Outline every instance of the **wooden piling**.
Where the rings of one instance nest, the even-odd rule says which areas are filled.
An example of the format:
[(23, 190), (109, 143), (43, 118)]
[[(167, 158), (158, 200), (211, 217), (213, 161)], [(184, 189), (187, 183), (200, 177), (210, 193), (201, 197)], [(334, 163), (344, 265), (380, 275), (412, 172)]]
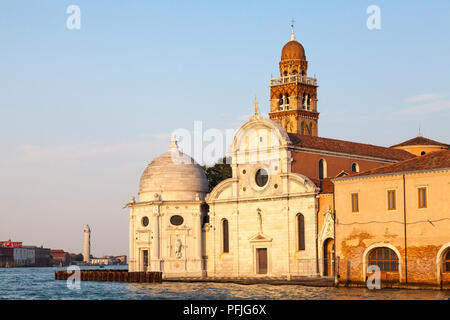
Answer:
[[(153, 283), (162, 283), (162, 272), (131, 272), (119, 270), (80, 270), (80, 281), (101, 281), (124, 282), (130, 282)], [(54, 275), (55, 280), (67, 280), (74, 272), (69, 272), (65, 270), (55, 270)]]

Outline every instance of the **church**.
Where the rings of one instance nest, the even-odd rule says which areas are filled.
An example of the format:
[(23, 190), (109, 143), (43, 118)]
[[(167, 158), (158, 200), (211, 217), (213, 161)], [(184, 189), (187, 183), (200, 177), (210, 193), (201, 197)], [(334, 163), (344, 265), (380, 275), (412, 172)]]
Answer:
[[(230, 147), (232, 177), (221, 182), (210, 192), (204, 170), (191, 158), (179, 150), (176, 139), (172, 138), (169, 150), (152, 161), (145, 169), (140, 180), (138, 199), (133, 196), (127, 205), (130, 209), (129, 237), (129, 271), (162, 271), (165, 278), (248, 278), (269, 277), (289, 280), (298, 277), (332, 277), (338, 279), (346, 266), (345, 249), (335, 241), (340, 238), (339, 213), (334, 208), (348, 200), (347, 193), (356, 194), (360, 184), (345, 190), (345, 196), (335, 194), (335, 185), (346, 184), (342, 180), (381, 168), (393, 166), (435, 153), (444, 152), (444, 168), (449, 158), (449, 145), (421, 137), (390, 147), (379, 146), (319, 137), (318, 86), (317, 78), (308, 77), (308, 63), (304, 48), (296, 39), (292, 28), (291, 39), (282, 47), (279, 77), (270, 79), (270, 107), (269, 120), (260, 115), (256, 99), (254, 115), (238, 130)], [(357, 269), (347, 273), (355, 272), (354, 281), (364, 281), (367, 272)], [(356, 250), (353, 255), (362, 267), (367, 258), (361, 254), (364, 250)], [(444, 187), (448, 189), (448, 171), (445, 172)], [(442, 237), (450, 241), (450, 236), (443, 232)], [(352, 231), (347, 228), (344, 235), (351, 235)], [(444, 199), (446, 207), (448, 212), (448, 199)], [(346, 215), (349, 208), (342, 207)], [(337, 258), (338, 249), (342, 254)], [(346, 281), (354, 279), (349, 276)]]

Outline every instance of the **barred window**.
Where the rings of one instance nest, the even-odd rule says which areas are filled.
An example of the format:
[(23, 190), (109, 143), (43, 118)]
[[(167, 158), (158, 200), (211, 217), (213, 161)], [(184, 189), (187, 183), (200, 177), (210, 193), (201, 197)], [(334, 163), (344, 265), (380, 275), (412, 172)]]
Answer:
[(381, 271), (385, 271), (398, 272), (398, 265), (399, 263), (397, 255), (394, 251), (389, 248), (385, 247), (379, 247), (381, 248), (376, 248), (372, 250), (369, 254), (369, 266), (374, 265), (378, 266)]
[(427, 208), (427, 188), (423, 187), (418, 189), (418, 204), (419, 208)]
[(359, 194), (357, 193), (352, 193), (351, 197), (352, 203), (352, 212), (359, 212)]
[(396, 194), (395, 190), (389, 190), (388, 193), (388, 210), (395, 210), (396, 208)]

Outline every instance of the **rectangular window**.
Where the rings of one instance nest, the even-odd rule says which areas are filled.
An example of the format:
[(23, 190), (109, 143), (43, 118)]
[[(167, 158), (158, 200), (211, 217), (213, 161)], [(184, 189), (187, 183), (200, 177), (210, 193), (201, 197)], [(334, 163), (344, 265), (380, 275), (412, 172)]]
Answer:
[(423, 187), (418, 189), (418, 204), (419, 208), (427, 208), (427, 188)]
[[(143, 250), (143, 265), (146, 269), (148, 267), (148, 250)], [(146, 271), (148, 270), (144, 270)]]
[(305, 250), (305, 231), (304, 216), (301, 214), (300, 213), (297, 217), (298, 238), (298, 250)]
[(352, 193), (351, 197), (352, 201), (352, 212), (359, 212), (359, 198), (358, 193)]
[(223, 230), (223, 252), (225, 253), (229, 253), (229, 235), (228, 220), (224, 219), (222, 223)]
[(389, 190), (388, 193), (388, 210), (395, 210), (396, 208), (396, 191), (394, 190)]

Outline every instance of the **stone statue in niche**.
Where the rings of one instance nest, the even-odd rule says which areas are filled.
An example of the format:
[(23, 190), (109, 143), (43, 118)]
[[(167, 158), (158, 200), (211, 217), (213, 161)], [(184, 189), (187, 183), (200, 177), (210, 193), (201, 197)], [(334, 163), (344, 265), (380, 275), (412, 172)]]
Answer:
[(262, 233), (262, 220), (261, 209), (258, 208), (257, 211), (257, 217), (259, 228), (259, 232)]
[(182, 243), (180, 239), (177, 239), (175, 245), (175, 255), (177, 259), (178, 257), (178, 259), (182, 257)]

